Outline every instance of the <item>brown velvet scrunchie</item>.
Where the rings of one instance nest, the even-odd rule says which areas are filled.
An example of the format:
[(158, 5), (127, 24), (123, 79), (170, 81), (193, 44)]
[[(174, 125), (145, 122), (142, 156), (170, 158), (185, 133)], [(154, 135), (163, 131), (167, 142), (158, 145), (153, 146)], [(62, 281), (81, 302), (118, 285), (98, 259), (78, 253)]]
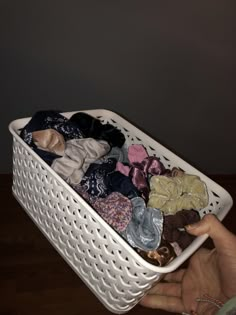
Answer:
[(192, 210), (183, 210), (178, 212), (174, 215), (165, 215), (164, 217), (163, 232), (163, 236), (165, 240), (172, 243), (173, 242), (177, 242), (181, 249), (184, 250), (194, 239), (196, 237), (191, 235), (185, 231), (184, 227), (189, 224), (192, 224), (199, 221), (200, 220), (200, 216), (198, 211)]

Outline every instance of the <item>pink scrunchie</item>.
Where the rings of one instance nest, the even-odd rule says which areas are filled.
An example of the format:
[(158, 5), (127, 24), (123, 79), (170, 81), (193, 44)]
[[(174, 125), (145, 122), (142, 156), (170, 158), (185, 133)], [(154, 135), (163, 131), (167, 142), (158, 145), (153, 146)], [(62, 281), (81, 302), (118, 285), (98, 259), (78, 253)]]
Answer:
[(163, 173), (165, 169), (163, 165), (157, 157), (152, 156), (148, 156), (147, 152), (142, 145), (135, 144), (128, 147), (128, 157), (130, 164), (130, 166), (125, 165), (121, 162), (117, 162), (116, 170), (127, 176), (131, 177), (133, 183), (138, 190), (142, 193), (142, 197), (147, 201), (149, 197), (150, 188), (148, 184), (147, 179), (148, 174), (155, 175), (159, 175)]

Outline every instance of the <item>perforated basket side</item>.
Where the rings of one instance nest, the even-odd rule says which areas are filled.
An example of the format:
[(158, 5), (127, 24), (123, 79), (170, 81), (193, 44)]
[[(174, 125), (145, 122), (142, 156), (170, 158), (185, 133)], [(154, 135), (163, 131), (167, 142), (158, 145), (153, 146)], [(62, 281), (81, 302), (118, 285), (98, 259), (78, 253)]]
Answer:
[(99, 221), (95, 212), (89, 210), (89, 206), (77, 197), (72, 196), (70, 191), (65, 187), (56, 179), (14, 138), (13, 152), (13, 192), (15, 196), (31, 218), (61, 255), (87, 285), (108, 309), (115, 313), (122, 313), (126, 312), (133, 307), (154, 282), (158, 280), (160, 274), (142, 266), (130, 255), (129, 251), (121, 245), (118, 238), (114, 238), (106, 227)]

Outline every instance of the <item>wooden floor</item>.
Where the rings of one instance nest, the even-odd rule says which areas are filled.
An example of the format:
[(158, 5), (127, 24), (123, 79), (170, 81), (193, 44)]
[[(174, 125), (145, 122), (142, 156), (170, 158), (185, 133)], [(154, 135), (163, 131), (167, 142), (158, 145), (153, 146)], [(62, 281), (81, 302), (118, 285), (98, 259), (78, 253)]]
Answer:
[[(97, 299), (84, 284), (49, 243), (33, 223), (14, 198), (11, 192), (11, 175), (0, 175), (1, 216), (0, 217), (0, 315), (50, 315), (54, 314), (61, 315), (94, 314), (107, 315), (111, 314)], [(230, 193), (234, 200), (236, 200), (236, 176), (211, 176), (211, 178), (221, 185)], [(129, 312), (129, 314), (142, 315), (167, 315), (167, 312), (147, 309), (138, 305)], [(223, 222), (232, 232), (236, 233), (236, 207), (235, 204)], [(207, 246), (211, 246), (211, 242), (207, 241)]]

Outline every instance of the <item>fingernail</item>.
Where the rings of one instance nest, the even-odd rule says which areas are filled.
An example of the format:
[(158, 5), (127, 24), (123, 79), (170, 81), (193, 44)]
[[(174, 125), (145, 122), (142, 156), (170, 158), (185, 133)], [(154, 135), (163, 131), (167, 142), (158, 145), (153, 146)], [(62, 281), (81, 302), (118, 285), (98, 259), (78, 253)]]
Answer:
[(190, 224), (185, 226), (186, 231), (187, 230), (191, 230), (196, 228), (197, 226), (198, 228), (198, 223), (193, 223), (195, 224)]
[(187, 230), (189, 230), (195, 227), (192, 227), (192, 225), (186, 225), (184, 228)]

